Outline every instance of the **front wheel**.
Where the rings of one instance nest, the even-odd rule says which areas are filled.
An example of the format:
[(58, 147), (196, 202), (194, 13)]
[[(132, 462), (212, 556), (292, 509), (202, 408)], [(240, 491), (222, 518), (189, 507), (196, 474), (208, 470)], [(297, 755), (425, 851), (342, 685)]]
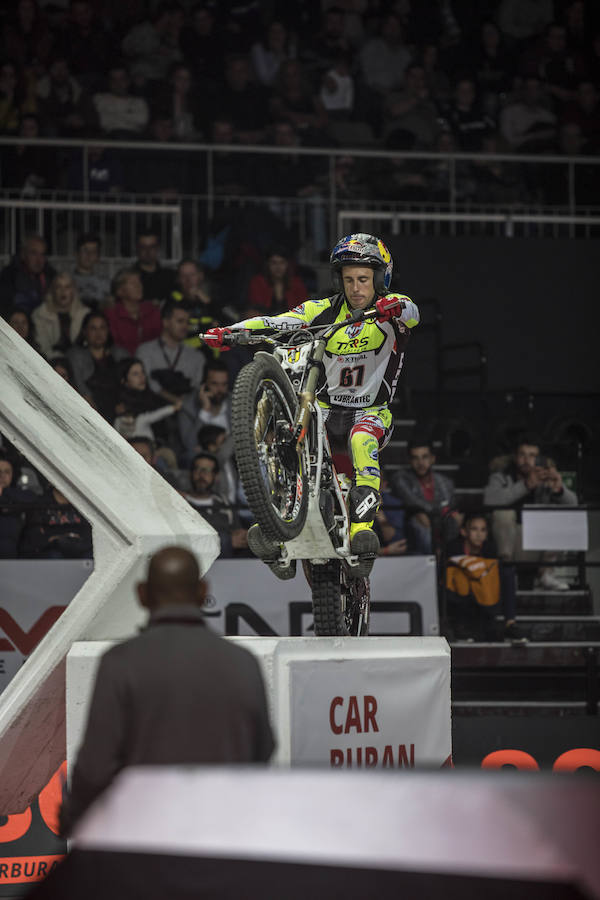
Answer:
[(249, 506), (266, 538), (279, 542), (289, 541), (299, 534), (306, 520), (308, 497), (306, 454), (303, 448), (299, 452), (292, 437), (297, 408), (297, 398), (289, 381), (276, 361), (270, 356), (261, 354), (241, 370), (235, 384), (232, 399), (232, 426), (235, 454), (239, 473)]
[(369, 629), (370, 603), (370, 583), (368, 577), (355, 578), (350, 576), (348, 565), (338, 560), (330, 560), (322, 564), (304, 563), (304, 570), (312, 590), (312, 599), (315, 636), (367, 636)]

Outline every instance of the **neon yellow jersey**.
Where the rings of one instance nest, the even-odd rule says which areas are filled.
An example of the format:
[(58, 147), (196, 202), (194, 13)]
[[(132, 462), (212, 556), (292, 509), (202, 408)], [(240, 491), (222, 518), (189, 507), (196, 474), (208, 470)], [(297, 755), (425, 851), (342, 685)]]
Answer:
[[(318, 400), (328, 405), (358, 409), (388, 403), (393, 398), (403, 363), (405, 349), (411, 328), (419, 323), (419, 312), (417, 307), (407, 296), (387, 293), (387, 297), (397, 297), (406, 303), (400, 317), (386, 322), (380, 322), (373, 318), (360, 323), (350, 323), (330, 337), (327, 343), (324, 361), (325, 377), (319, 385)], [(245, 329), (270, 332), (300, 325), (324, 325), (344, 321), (354, 311), (348, 304), (344, 294), (337, 294), (332, 297), (319, 300), (309, 300), (290, 311), (273, 317), (268, 316), (251, 318), (232, 326), (232, 330)]]

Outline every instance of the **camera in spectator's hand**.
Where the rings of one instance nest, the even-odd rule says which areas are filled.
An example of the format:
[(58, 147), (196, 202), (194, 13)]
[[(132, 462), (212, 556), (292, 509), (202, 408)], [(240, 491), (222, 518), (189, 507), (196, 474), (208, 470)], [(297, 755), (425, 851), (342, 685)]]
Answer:
[(549, 468), (549, 462), (546, 456), (540, 455), (536, 457), (535, 463), (536, 467), (545, 468)]

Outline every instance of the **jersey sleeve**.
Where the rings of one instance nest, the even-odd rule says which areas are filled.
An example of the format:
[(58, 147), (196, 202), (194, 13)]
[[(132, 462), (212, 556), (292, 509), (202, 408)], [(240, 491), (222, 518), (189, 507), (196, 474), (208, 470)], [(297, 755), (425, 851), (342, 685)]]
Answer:
[(286, 312), (275, 316), (256, 316), (237, 323), (231, 326), (232, 331), (247, 329), (254, 332), (262, 332), (266, 333), (274, 331), (307, 326), (332, 305), (329, 297), (321, 300), (308, 300)]

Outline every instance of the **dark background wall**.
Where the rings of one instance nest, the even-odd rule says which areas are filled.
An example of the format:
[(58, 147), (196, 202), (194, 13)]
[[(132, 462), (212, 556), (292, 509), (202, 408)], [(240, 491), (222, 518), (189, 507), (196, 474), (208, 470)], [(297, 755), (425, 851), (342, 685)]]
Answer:
[[(597, 342), (600, 263), (600, 241), (595, 240), (442, 237), (438, 238), (390, 238), (388, 242), (394, 258), (394, 287), (417, 300), (435, 296), (441, 303), (443, 343), (462, 341), (481, 341), (488, 358), (488, 385), (490, 389), (524, 386), (534, 391), (585, 392), (600, 391), (599, 347)], [(414, 389), (434, 388), (434, 358), (432, 336), (416, 333), (407, 353), (405, 382)], [(424, 306), (426, 320), (430, 314)]]

